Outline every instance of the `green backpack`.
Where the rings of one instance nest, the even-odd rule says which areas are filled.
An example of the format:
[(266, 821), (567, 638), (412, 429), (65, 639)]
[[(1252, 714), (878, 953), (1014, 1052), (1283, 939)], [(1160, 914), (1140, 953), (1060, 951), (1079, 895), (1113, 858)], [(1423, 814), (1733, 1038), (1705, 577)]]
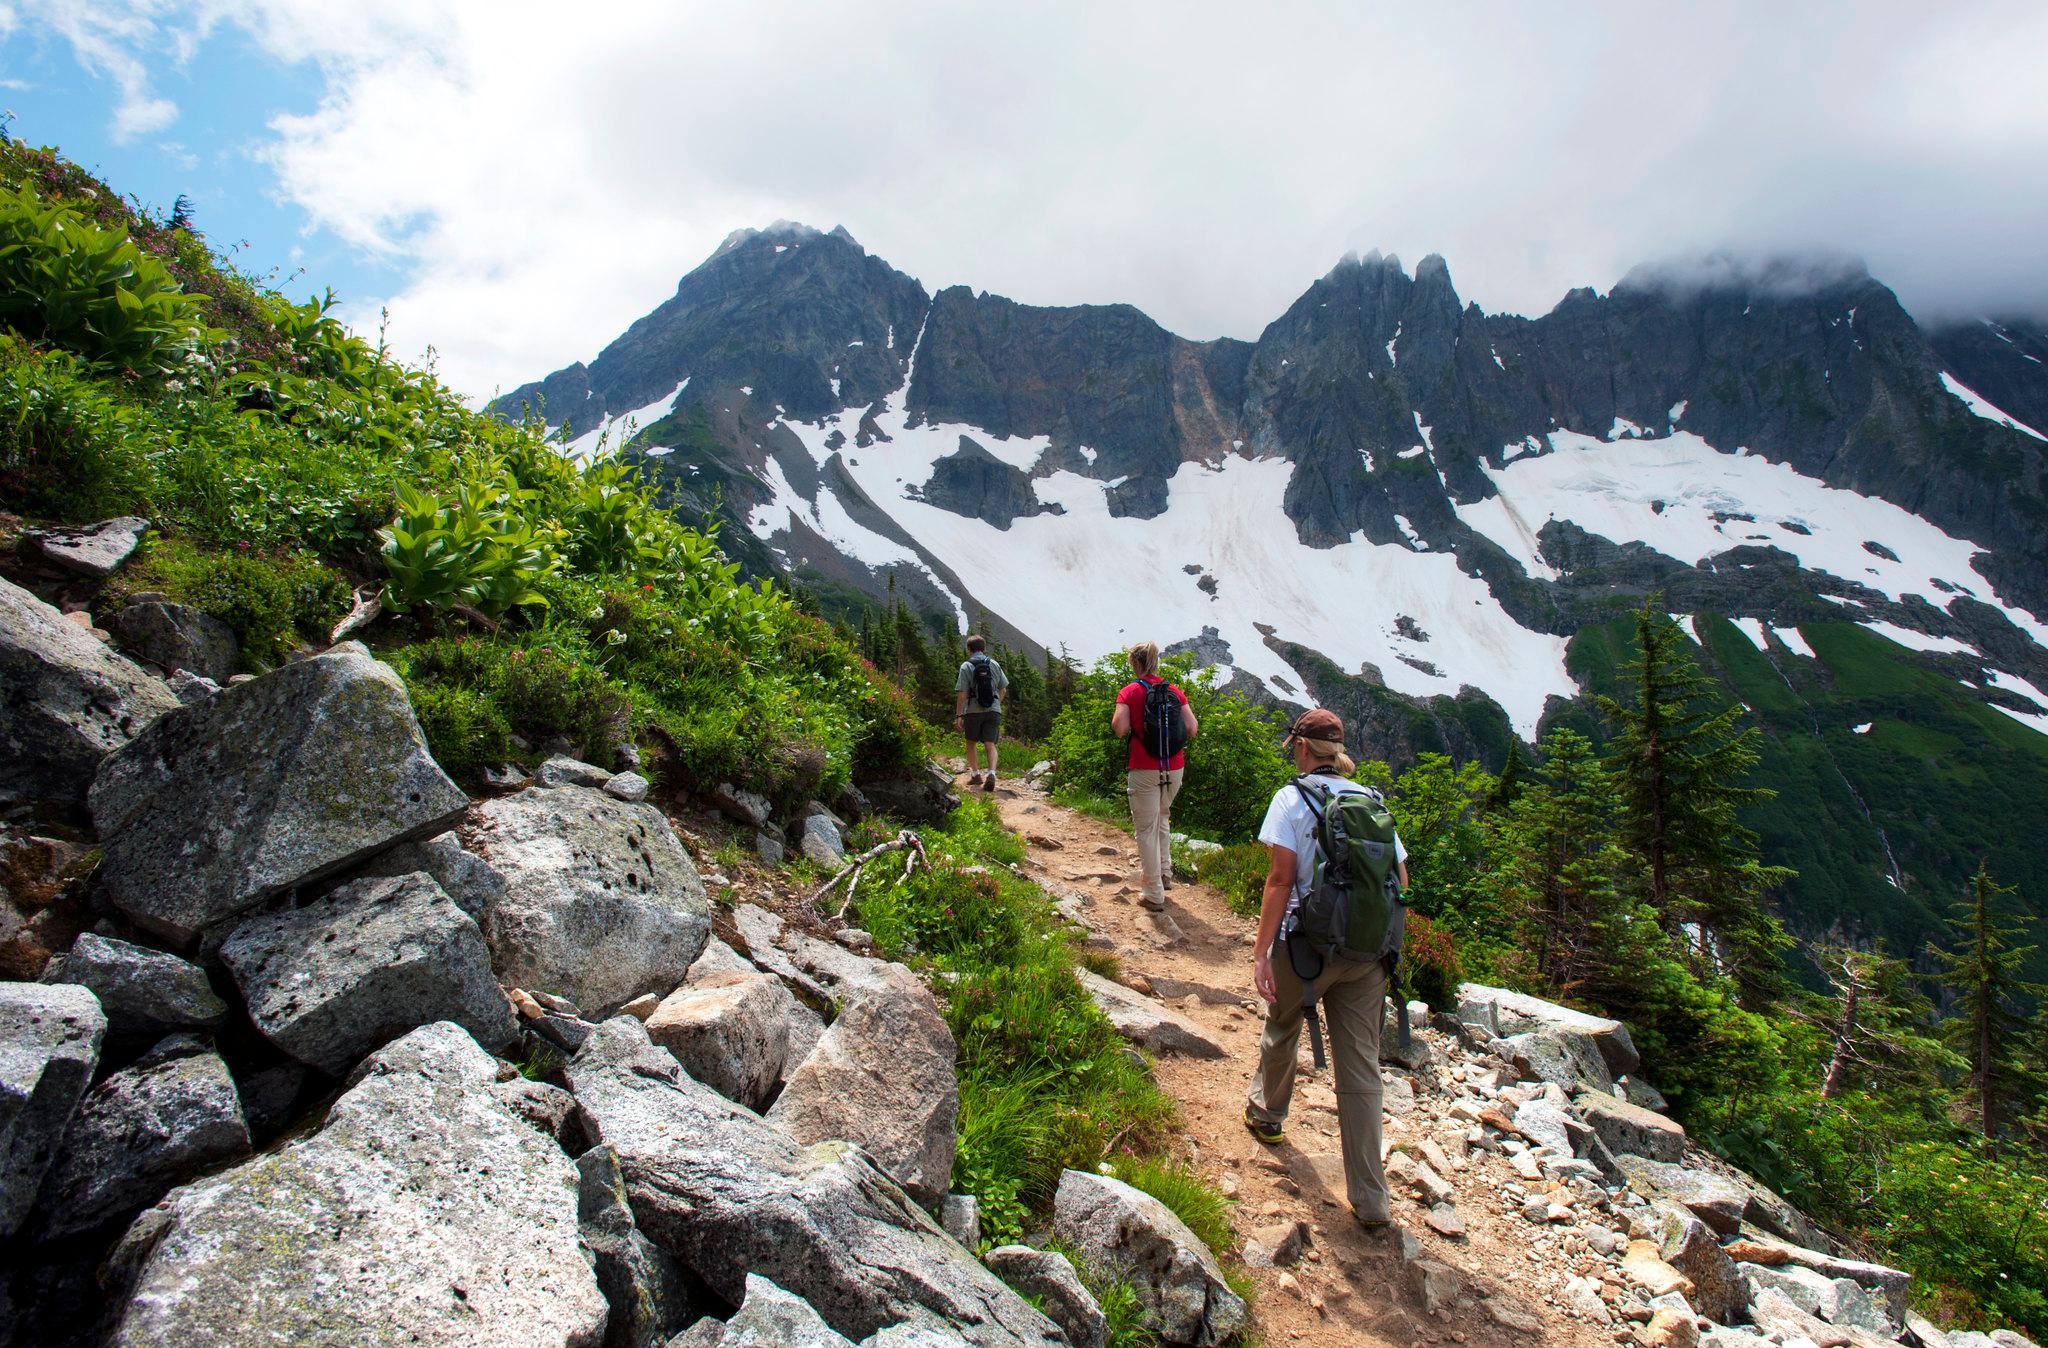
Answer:
[(1375, 790), (1337, 792), (1317, 776), (1300, 776), (1292, 781), (1317, 820), (1317, 847), (1305, 893), (1283, 934), (1292, 968), (1304, 985), (1304, 1009), (1317, 1068), (1325, 1063), (1319, 1019), (1315, 1005), (1315, 984), (1329, 959), (1382, 962), (1399, 1011), (1399, 1049), (1404, 1056), (1409, 1048), (1409, 1020), (1397, 977), (1406, 917), (1397, 879), (1395, 820), (1382, 796)]

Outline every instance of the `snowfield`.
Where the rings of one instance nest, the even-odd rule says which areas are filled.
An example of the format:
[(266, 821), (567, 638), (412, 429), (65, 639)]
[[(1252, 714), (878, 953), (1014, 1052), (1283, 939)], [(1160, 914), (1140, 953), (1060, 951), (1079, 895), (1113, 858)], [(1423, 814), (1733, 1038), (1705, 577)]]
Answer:
[[(1293, 464), (1231, 455), (1215, 466), (1185, 463), (1170, 482), (1168, 513), (1150, 520), (1111, 517), (1104, 482), (1062, 470), (1034, 482), (1039, 499), (1064, 511), (1019, 518), (1004, 530), (906, 496), (929, 479), (934, 462), (956, 451), (963, 432), (1019, 468), (1036, 463), (1049, 445), (1042, 439), (1000, 440), (968, 426), (927, 424), (909, 428), (893, 405), (876, 419), (891, 441), (841, 452), (845, 469), (872, 502), (956, 574), (975, 600), (1048, 647), (1088, 660), (1148, 638), (1171, 644), (1213, 628), (1231, 647), (1232, 665), (1298, 702), (1301, 676), (1266, 643), (1255, 623), (1272, 625), (1277, 640), (1316, 649), (1351, 672), (1372, 663), (1390, 688), (1413, 695), (1455, 694), (1464, 683), (1481, 689), (1502, 705), (1522, 736), (1532, 737), (1548, 696), (1576, 692), (1564, 665), (1565, 638), (1524, 630), (1507, 615), (1481, 581), (1462, 574), (1453, 556), (1357, 538), (1327, 551), (1303, 546), (1281, 505)], [(795, 514), (872, 566), (906, 563), (905, 550), (854, 524), (837, 503), (802, 501), (779, 472), (771, 473), (775, 502), (756, 511), (749, 526), (767, 540)], [(834, 456), (825, 443), (837, 430), (851, 443), (864, 410), (855, 408), (819, 424), (786, 423), (821, 466)], [(1415, 619), (1428, 639), (1411, 641), (1396, 630), (1401, 616)], [(1216, 597), (1198, 588), (1190, 563), (1217, 579)]]
[(1999, 603), (1988, 582), (1970, 565), (1979, 548), (1890, 503), (1837, 488), (1751, 454), (1719, 452), (1694, 433), (1679, 431), (1664, 437), (1605, 441), (1577, 432), (1548, 432), (1551, 453), (1516, 458), (1500, 468), (1481, 463), (1499, 495), (1477, 503), (1453, 503), (1461, 519), (1519, 561), (1532, 577), (1557, 577), (1535, 547), (1543, 525), (1557, 518), (1616, 543), (1639, 542), (1688, 565), (1698, 565), (1743, 545), (1769, 546), (1794, 556), (1802, 567), (1854, 581), (1897, 600), (1916, 593), (1941, 606), (1948, 601), (1937, 579), (1972, 597), (1999, 605), (2013, 621), (2041, 641), (2044, 626), (2023, 610)]
[[(998, 437), (966, 424), (907, 424), (900, 388), (874, 417), (887, 439), (857, 449), (862, 407), (812, 423), (782, 421), (821, 470), (835, 459), (863, 496), (918, 546), (903, 545), (870, 527), (822, 480), (815, 501), (802, 495), (772, 459), (764, 476), (772, 498), (750, 514), (749, 529), (777, 550), (800, 525), (869, 567), (911, 566), (946, 594), (963, 629), (971, 604), (1003, 617), (1037, 643), (1087, 662), (1146, 638), (1169, 644), (1213, 632), (1230, 646), (1230, 664), (1292, 703), (1303, 701), (1301, 675), (1281, 653), (1292, 642), (1321, 653), (1352, 673), (1370, 665), (1391, 690), (1414, 696), (1454, 694), (1468, 684), (1499, 702), (1522, 737), (1532, 738), (1548, 699), (1577, 692), (1565, 666), (1566, 638), (1523, 629), (1450, 552), (1432, 551), (1405, 517), (1398, 520), (1405, 542), (1374, 545), (1361, 534), (1329, 550), (1303, 546), (1282, 505), (1294, 464), (1235, 450), (1215, 463), (1184, 463), (1168, 483), (1168, 511), (1150, 520), (1109, 515), (1108, 483), (1049, 465), (1050, 437)], [(1620, 544), (1642, 543), (1687, 565), (1706, 564), (1740, 546), (1770, 545), (1800, 563), (1893, 597), (1946, 601), (1951, 590), (1997, 604), (1990, 585), (1970, 564), (1980, 550), (1897, 506), (1822, 483), (1741, 450), (1725, 454), (1682, 429), (1658, 435), (1617, 419), (1611, 440), (1560, 429), (1506, 448), (1501, 468), (1482, 463), (1498, 494), (1454, 507), (1463, 522), (1504, 549), (1534, 577), (1558, 578), (1537, 547), (1541, 528), (1555, 518)], [(963, 434), (1026, 474), (1044, 511), (999, 528), (917, 499), (938, 461), (959, 451)], [(1965, 643), (1886, 625), (1843, 598), (1855, 620), (1910, 649), (1975, 654)], [(1767, 654), (1772, 636), (1794, 656), (1814, 656), (1799, 630), (1739, 617), (1742, 635)], [(2048, 628), (2021, 609), (2001, 607), (2039, 642)], [(1431, 431), (1417, 421), (1418, 452), (1434, 460)], [(2048, 731), (2048, 714), (2016, 718)], [(640, 414), (664, 412), (673, 395)]]

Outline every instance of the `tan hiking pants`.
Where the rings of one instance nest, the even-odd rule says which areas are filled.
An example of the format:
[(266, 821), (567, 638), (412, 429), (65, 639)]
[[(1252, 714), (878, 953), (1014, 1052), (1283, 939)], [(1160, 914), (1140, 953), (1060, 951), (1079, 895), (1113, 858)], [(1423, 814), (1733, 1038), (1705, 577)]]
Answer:
[[(1381, 1157), (1382, 1083), (1379, 1071), (1379, 1049), (1386, 991), (1385, 968), (1378, 962), (1355, 962), (1331, 959), (1317, 981), (1318, 1009), (1328, 1039), (1349, 1200), (1360, 1220), (1381, 1221), (1389, 1218), (1389, 1203)], [(1260, 1061), (1248, 1094), (1248, 1114), (1263, 1123), (1281, 1124), (1288, 1115), (1304, 1021), (1302, 982), (1292, 970), (1283, 944), (1274, 951), (1273, 971), (1278, 1001), (1269, 1007), (1260, 1045)]]
[(1183, 779), (1183, 769), (1174, 769), (1162, 775), (1157, 769), (1127, 771), (1127, 788), (1134, 832), (1142, 867), (1141, 893), (1144, 900), (1156, 906), (1164, 903), (1164, 878), (1171, 865), (1169, 809)]

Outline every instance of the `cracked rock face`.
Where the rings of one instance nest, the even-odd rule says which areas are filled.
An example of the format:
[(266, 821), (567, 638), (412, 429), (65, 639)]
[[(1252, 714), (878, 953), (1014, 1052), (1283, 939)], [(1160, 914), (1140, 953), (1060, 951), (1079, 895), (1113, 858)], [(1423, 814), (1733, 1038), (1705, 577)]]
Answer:
[(115, 905), (135, 922), (174, 942), (181, 942), (293, 886), (331, 874), (399, 842), (441, 831), (457, 818), (468, 800), (430, 757), (400, 679), (358, 643), (348, 642), (324, 655), (293, 663), (162, 717), (100, 767), (88, 800), (104, 850), (102, 875)]
[(490, 1090), (498, 1066), (461, 1028), (444, 1022), (417, 1030), (364, 1063), (319, 1133), (179, 1189), (138, 1219), (110, 1257), (117, 1321), (108, 1341), (117, 1345), (283, 1342), (336, 1346), (380, 1342), (511, 1348), (598, 1348), (608, 1309), (579, 1243), (578, 1171), (558, 1145), (521, 1119)]
[(793, 1070), (767, 1119), (802, 1143), (851, 1140), (926, 1208), (935, 1207), (948, 1193), (957, 1139), (958, 1089), (954, 1068), (955, 1040), (920, 978), (903, 966), (891, 965), (879, 983), (860, 993), (824, 1033), (807, 1057)]

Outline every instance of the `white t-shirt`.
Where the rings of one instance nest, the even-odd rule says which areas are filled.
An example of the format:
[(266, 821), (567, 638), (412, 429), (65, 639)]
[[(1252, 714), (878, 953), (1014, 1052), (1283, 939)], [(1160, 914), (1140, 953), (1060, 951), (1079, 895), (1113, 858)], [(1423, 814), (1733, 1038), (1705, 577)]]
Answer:
[[(1288, 907), (1289, 914), (1307, 893), (1317, 850), (1315, 814), (1299, 789), (1290, 782), (1275, 793), (1258, 834), (1258, 842), (1288, 848), (1297, 858), (1296, 879)], [(1367, 788), (1348, 779), (1318, 773), (1318, 779), (1334, 794), (1361, 793)], [(1397, 864), (1405, 861), (1407, 852), (1397, 832), (1394, 843)]]

